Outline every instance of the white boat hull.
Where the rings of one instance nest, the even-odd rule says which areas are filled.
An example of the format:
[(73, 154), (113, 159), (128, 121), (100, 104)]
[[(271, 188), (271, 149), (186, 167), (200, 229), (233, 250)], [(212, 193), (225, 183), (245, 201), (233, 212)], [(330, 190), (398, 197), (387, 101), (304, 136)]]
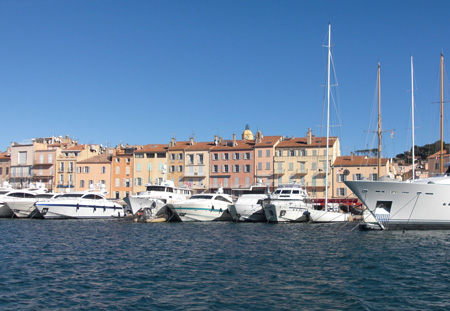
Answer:
[(38, 214), (38, 212), (35, 206), (36, 199), (32, 198), (22, 198), (18, 199), (14, 198), (9, 198), (4, 200), (6, 205), (9, 207), (16, 217), (21, 218), (27, 218), (32, 216)]
[(320, 223), (346, 222), (351, 221), (351, 217), (348, 213), (344, 213), (332, 211), (317, 210), (311, 209), (308, 212), (309, 219), (311, 222)]
[(55, 219), (74, 218), (78, 219), (87, 218), (101, 218), (124, 217), (124, 213), (123, 208), (113, 205), (102, 205), (102, 206), (91, 204), (87, 202), (67, 204), (62, 205), (62, 204), (47, 202), (40, 203), (36, 203), (37, 208), (44, 218), (49, 219)]
[(430, 183), (422, 182), (366, 181), (349, 181), (345, 182), (353, 192), (365, 205), (368, 209), (375, 217), (377, 222), (385, 229), (450, 229), (450, 184), (438, 184), (439, 178), (433, 183), (433, 178), (429, 178)]
[(181, 221), (186, 222), (195, 221), (199, 221), (203, 222), (208, 221), (231, 221), (232, 217), (228, 209), (231, 205), (226, 204), (222, 205), (216, 204), (215, 206), (211, 205), (187, 204), (174, 204), (170, 205), (170, 209), (177, 214)]
[(308, 221), (308, 215), (307, 217), (308, 207), (297, 204), (270, 203), (264, 205), (264, 210), (266, 218), (268, 222), (276, 223), (287, 222), (304, 222)]

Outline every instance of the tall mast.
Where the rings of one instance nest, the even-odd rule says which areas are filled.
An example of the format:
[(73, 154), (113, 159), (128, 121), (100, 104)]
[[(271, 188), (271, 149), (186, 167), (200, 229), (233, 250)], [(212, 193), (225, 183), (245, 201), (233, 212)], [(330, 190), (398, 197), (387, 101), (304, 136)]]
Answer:
[(414, 96), (414, 82), (413, 63), (413, 56), (411, 56), (411, 92), (412, 98), (411, 96), (412, 114), (412, 180), (416, 179), (415, 178), (415, 133), (414, 129), (415, 125), (414, 111), (415, 107)]
[(443, 108), (444, 104), (443, 95), (443, 63), (444, 65), (443, 58), (444, 60), (442, 52), (441, 55), (440, 59), (441, 79), (441, 92), (440, 111), (440, 125), (441, 129), (440, 138), (441, 142), (440, 155), (440, 174), (444, 173), (443, 172), (443, 152), (444, 148), (443, 133)]
[(377, 73), (378, 81), (378, 133), (378, 163), (377, 168), (378, 178), (380, 178), (381, 166), (381, 99), (380, 80), (380, 63), (378, 63), (378, 75)]
[(329, 125), (330, 111), (329, 113), (330, 107), (330, 72), (331, 64), (330, 66), (331, 60), (331, 23), (329, 23), (329, 27), (328, 50), (327, 73), (327, 124), (326, 147), (326, 152), (325, 185), (325, 211), (329, 210), (328, 209), (328, 176), (329, 156)]

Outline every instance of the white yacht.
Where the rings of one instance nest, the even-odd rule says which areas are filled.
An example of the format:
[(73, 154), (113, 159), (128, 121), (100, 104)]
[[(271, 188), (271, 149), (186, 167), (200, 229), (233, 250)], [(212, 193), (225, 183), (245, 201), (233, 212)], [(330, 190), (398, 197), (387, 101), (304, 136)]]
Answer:
[(102, 191), (90, 190), (82, 192), (71, 192), (63, 194), (56, 198), (45, 200), (40, 200), (35, 203), (35, 205), (44, 218), (48, 219), (69, 218), (101, 218), (124, 217), (124, 211), (122, 206), (115, 202), (107, 199)]
[(157, 213), (164, 205), (176, 203), (187, 200), (193, 194), (192, 189), (184, 187), (175, 187), (173, 181), (167, 180), (158, 185), (146, 184), (146, 191), (138, 192), (136, 195), (123, 198), (134, 216), (139, 211), (143, 212), (146, 208), (146, 214), (150, 213), (154, 217)]
[(308, 212), (313, 207), (309, 196), (305, 187), (297, 184), (292, 184), (290, 185), (281, 185), (276, 189), (267, 202), (265, 202), (263, 208), (268, 222), (305, 222), (309, 220), (308, 216)]
[(178, 216), (181, 221), (231, 221), (232, 219), (229, 210), (230, 207), (233, 203), (232, 197), (220, 191), (216, 193), (199, 194), (191, 196), (188, 200), (178, 203), (167, 205), (170, 210)]
[[(38, 213), (35, 206), (35, 202), (38, 200), (39, 196), (47, 196), (46, 189), (37, 189), (33, 190), (25, 189), (20, 190), (15, 190), (11, 191), (2, 197), (0, 200), (2, 202), (12, 211), (15, 217), (22, 218), (26, 218), (34, 216)], [(55, 194), (48, 194), (53, 196)]]
[(392, 229), (446, 229), (450, 228), (450, 200), (449, 196), (450, 188), (450, 175), (439, 176), (409, 181), (381, 180), (375, 181), (360, 180), (356, 181), (345, 181), (345, 183), (364, 204), (374, 217), (375, 223), (366, 220), (367, 224), (364, 228)]
[(264, 212), (263, 205), (264, 200), (269, 198), (269, 187), (261, 184), (263, 183), (259, 183), (248, 188), (243, 188), (233, 189), (232, 191), (238, 198), (235, 204), (231, 205), (229, 209), (231, 215), (234, 221), (263, 222), (267, 220)]

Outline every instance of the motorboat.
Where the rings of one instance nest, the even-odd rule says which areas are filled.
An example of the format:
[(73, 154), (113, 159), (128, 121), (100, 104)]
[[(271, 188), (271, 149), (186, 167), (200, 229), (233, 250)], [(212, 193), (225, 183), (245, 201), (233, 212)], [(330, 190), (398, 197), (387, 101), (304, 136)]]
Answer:
[(44, 189), (41, 190), (39, 189), (35, 191), (27, 189), (23, 189), (21, 190), (15, 190), (11, 191), (5, 195), (0, 199), (13, 213), (15, 217), (21, 218), (25, 218), (37, 216), (38, 212), (36, 209), (35, 203), (39, 198), (39, 196), (47, 197), (49, 195), (53, 196), (55, 194), (47, 194)]
[(446, 175), (406, 181), (399, 181), (391, 179), (381, 179), (377, 181), (361, 180), (344, 182), (363, 203), (372, 215), (364, 215), (365, 222), (362, 226), (362, 229), (373, 229), (378, 227), (378, 229), (450, 229), (450, 200), (448, 196), (450, 189), (450, 175)]
[(306, 222), (309, 220), (307, 212), (313, 208), (310, 198), (305, 187), (298, 184), (290, 184), (288, 185), (280, 185), (263, 205), (264, 210), (267, 221), (276, 223), (283, 222)]
[(218, 192), (214, 193), (197, 194), (192, 196), (187, 200), (179, 203), (167, 204), (167, 207), (182, 221), (231, 221), (232, 219), (229, 209), (233, 203), (232, 196), (224, 193), (220, 189)]
[(234, 222), (235, 221), (260, 222), (265, 222), (266, 218), (263, 207), (264, 200), (268, 199), (269, 195), (269, 188), (261, 183), (256, 183), (258, 184), (253, 185), (248, 188), (243, 188), (233, 189), (232, 192), (236, 194), (238, 198), (234, 204), (230, 206), (229, 210)]
[(193, 193), (192, 189), (185, 187), (175, 187), (174, 182), (170, 180), (168, 180), (156, 185), (150, 184), (146, 184), (146, 190), (137, 193), (136, 195), (123, 198), (132, 214), (135, 215), (139, 212), (140, 214), (144, 213), (150, 217), (154, 217), (160, 210), (163, 207), (167, 204), (172, 204), (187, 200)]
[(35, 205), (44, 218), (48, 219), (69, 218), (101, 218), (124, 217), (125, 215), (123, 208), (121, 205), (111, 200), (106, 199), (104, 191), (91, 190), (81, 192), (77, 191), (65, 193), (56, 198), (36, 201)]

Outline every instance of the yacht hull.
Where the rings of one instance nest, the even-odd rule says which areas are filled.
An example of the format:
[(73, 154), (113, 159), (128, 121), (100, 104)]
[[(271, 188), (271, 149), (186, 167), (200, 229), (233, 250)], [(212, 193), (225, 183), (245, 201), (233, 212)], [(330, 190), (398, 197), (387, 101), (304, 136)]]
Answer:
[(14, 214), (12, 210), (4, 203), (0, 203), (0, 217), (3, 218), (9, 218), (14, 216)]
[(378, 224), (385, 229), (450, 229), (450, 184), (438, 183), (432, 182), (430, 177), (430, 183), (421, 182), (369, 181), (346, 181), (345, 183), (364, 204), (374, 216)]
[(264, 205), (264, 210), (267, 221), (272, 223), (291, 222), (308, 222), (308, 208), (302, 206), (285, 204), (270, 203)]
[(179, 219), (184, 222), (199, 221), (203, 222), (210, 221), (233, 221), (232, 217), (228, 209), (232, 205), (220, 205), (216, 204), (216, 206), (211, 205), (193, 204), (186, 203), (184, 204), (173, 204), (169, 207), (171, 211), (178, 215)]
[(37, 208), (44, 218), (49, 219), (57, 219), (72, 218), (79, 219), (86, 218), (84, 219), (93, 218), (117, 218), (124, 217), (124, 212), (122, 207), (115, 206), (111, 205), (97, 205), (86, 203), (70, 203), (64, 204), (52, 203), (49, 202), (45, 203), (36, 203)]

